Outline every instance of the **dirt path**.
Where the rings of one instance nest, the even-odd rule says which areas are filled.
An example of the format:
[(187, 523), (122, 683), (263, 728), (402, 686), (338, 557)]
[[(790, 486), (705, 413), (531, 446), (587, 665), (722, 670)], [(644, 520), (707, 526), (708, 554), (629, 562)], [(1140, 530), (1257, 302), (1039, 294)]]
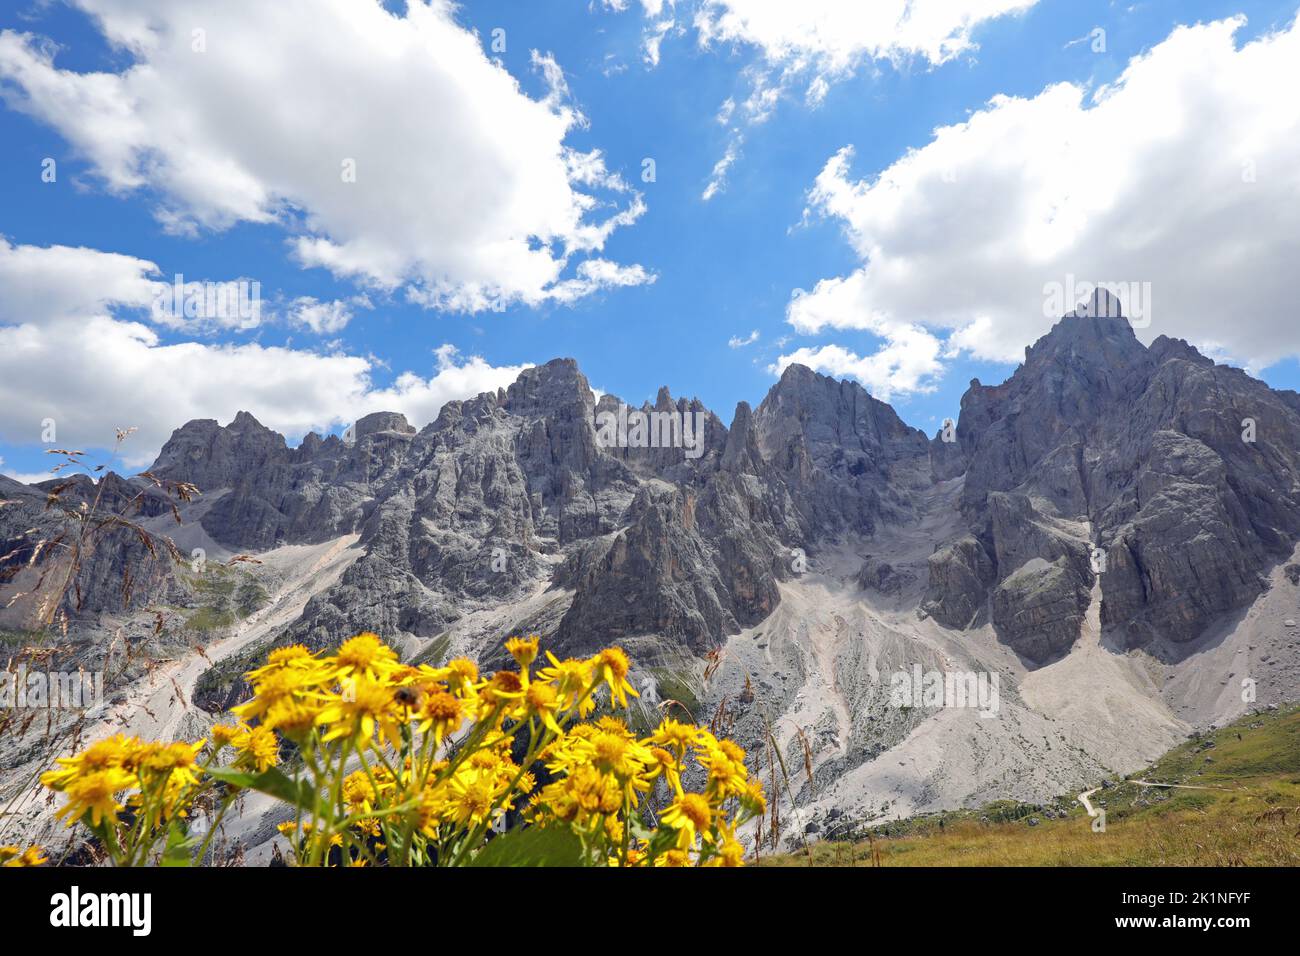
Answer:
[(1097, 787), (1085, 792), (1079, 794), (1077, 798), (1082, 804), (1090, 817), (1096, 817), (1099, 811), (1094, 808), (1090, 802), (1091, 796), (1101, 789), (1101, 787)]
[(1233, 788), (1221, 787), (1216, 787), (1201, 785), (1189, 785), (1165, 783), (1159, 783), (1136, 779), (1132, 779), (1125, 782), (1148, 788), (1167, 788), (1228, 791)]

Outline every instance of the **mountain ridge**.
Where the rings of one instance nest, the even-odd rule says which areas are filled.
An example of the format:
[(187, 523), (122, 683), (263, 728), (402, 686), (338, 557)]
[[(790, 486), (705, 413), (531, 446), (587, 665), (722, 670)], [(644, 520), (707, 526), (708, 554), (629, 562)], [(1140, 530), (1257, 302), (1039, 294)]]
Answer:
[[(239, 562), (240, 586), (280, 594), (295, 554), (331, 553), (332, 573), (291, 589), (295, 610), (204, 666), (186, 713), (201, 725), (247, 693), (239, 675), (278, 643), (325, 649), (360, 631), (378, 631), (412, 661), (467, 654), (492, 667), (507, 633), (540, 632), (560, 655), (618, 642), (631, 652), (649, 708), (667, 699), (729, 723), (732, 735), (760, 754), (773, 740), (797, 766), (807, 745), (811, 776), (798, 799), (877, 815), (1072, 786), (1078, 778), (1152, 758), (1187, 729), (1240, 711), (1228, 681), (1247, 669), (1263, 693), (1284, 699), (1300, 686), (1300, 650), (1280, 620), (1300, 603), (1300, 396), (1275, 390), (1164, 335), (1143, 346), (1125, 319), (1094, 312), (1063, 317), (1001, 385), (970, 384), (954, 427), (928, 437), (859, 385), (791, 365), (756, 407), (739, 401), (729, 426), (697, 399), (674, 398), (666, 387), (638, 409), (592, 389), (573, 358), (527, 368), (510, 387), (449, 403), (418, 431), (396, 412), (364, 416), (342, 437), (310, 434), (295, 448), (243, 410), (227, 425), (200, 419), (176, 428), (149, 471), (154, 481), (194, 483), (203, 494), (177, 508), (146, 478), (105, 477), (115, 502), (136, 494), (137, 519), (211, 562)], [(115, 629), (141, 645), (196, 640), (189, 623), (154, 634), (157, 607), (184, 621), (212, 592), (204, 577), (144, 556), (130, 534), (114, 531), (76, 578), (78, 599), (63, 599), (78, 664), (96, 666), (95, 636)], [(919, 713), (891, 704), (884, 674), (911, 669), (1002, 675), (1004, 706), (995, 722), (943, 710)], [(14, 505), (0, 511), (0, 598), (32, 583), (30, 527), (53, 537), (58, 521), (42, 510), (50, 482), (13, 489)], [(84, 477), (59, 493), (85, 501), (100, 487)], [(118, 591), (123, 571), (142, 562), (126, 601)], [(886, 772), (893, 754), (921, 774)], [(227, 604), (202, 619), (231, 620)]]

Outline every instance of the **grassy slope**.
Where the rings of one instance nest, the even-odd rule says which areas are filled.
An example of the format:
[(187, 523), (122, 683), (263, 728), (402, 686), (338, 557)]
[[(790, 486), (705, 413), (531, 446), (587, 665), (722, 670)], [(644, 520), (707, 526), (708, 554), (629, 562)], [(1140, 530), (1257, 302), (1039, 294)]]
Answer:
[[(1048, 806), (1069, 810), (1065, 818), (1047, 819), (1039, 809), (1000, 803), (980, 809), (926, 815), (872, 829), (877, 864), (886, 866), (1137, 865), (1300, 865), (1300, 707), (1244, 717), (1230, 726), (1174, 748), (1153, 766), (1092, 795), (1093, 807), (1106, 806), (1106, 832), (1094, 833), (1084, 807), (1071, 794)], [(765, 865), (873, 866), (872, 843), (821, 842), (802, 852), (764, 858)], [(1208, 789), (1152, 788), (1138, 786), (1134, 779)], [(1262, 819), (1264, 812), (1281, 809), (1281, 813)]]

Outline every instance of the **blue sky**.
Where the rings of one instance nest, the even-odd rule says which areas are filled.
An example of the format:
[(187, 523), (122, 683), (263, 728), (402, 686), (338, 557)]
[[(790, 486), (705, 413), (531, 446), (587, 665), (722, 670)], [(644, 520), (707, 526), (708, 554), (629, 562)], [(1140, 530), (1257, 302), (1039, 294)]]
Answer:
[[(592, 223), (643, 202), (645, 208), (591, 249), (564, 258), (559, 279), (506, 299), (501, 311), (467, 309), (463, 300), (411, 301), (410, 289), (444, 278), (436, 250), (390, 282), (374, 264), (333, 269), (304, 262), (291, 243), (303, 233), (365, 245), (373, 232), (383, 239), (386, 203), (368, 220), (334, 207), (320, 224), (309, 186), (295, 192), (293, 169), (278, 170), (274, 145), (248, 162), (274, 194), (251, 214), (194, 199), (214, 191), (184, 192), (194, 151), (167, 153), (185, 134), (186, 104), (154, 103), (138, 90), (124, 101), (141, 144), (125, 173), (111, 164), (118, 135), (79, 136), (122, 104), (111, 99), (89, 105), (77, 77), (123, 73), (151, 54), (106, 40), (103, 28), (132, 4), (85, 0), (104, 20), (66, 3), (18, 2), (0, 14), (8, 44), (0, 50), (0, 231), (11, 251), (34, 246), (32, 257), (14, 259), (0, 290), (31, 288), (45, 249), (71, 246), (155, 264), (152, 280), (249, 278), (259, 281), (264, 310), (256, 328), (153, 323), (138, 294), (88, 293), (44, 325), (12, 306), (0, 314), (10, 360), (34, 372), (0, 415), (0, 471), (27, 477), (47, 466), (40, 434), (48, 412), (72, 442), (92, 446), (107, 421), (142, 427), (127, 466), (145, 464), (169, 429), (197, 413), (228, 420), (231, 406), (222, 395), (194, 397), (211, 353), (257, 346), (257, 362), (221, 373), (230, 402), (283, 429), (339, 428), (405, 373), (421, 380), (413, 418), (502, 369), (573, 355), (595, 386), (638, 404), (666, 383), (675, 395), (697, 395), (729, 421), (737, 400), (760, 401), (784, 357), (805, 348), (834, 373), (893, 344), (906, 359), (885, 358), (859, 377), (911, 423), (932, 432), (957, 406), (970, 378), (999, 382), (1014, 369), (1013, 357), (1045, 329), (1038, 273), (1026, 277), (982, 228), (981, 202), (1003, 211), (1020, 203), (995, 189), (1006, 173), (970, 135), (924, 153), (953, 164), (961, 201), (948, 208), (931, 203), (934, 182), (899, 164), (910, 150), (926, 150), (937, 128), (964, 123), (1000, 95), (1032, 101), (1053, 84), (1072, 83), (1089, 94), (1117, 81), (1133, 59), (1165, 43), (1177, 26), (1246, 16), (1217, 55), (1234, 64), (1243, 46), (1291, 31), (1297, 8), (1293, 2), (1038, 2), (1015, 14), (989, 16), (958, 32), (964, 49), (937, 57), (887, 33), (867, 33), (860, 49), (804, 47), (741, 21), (726, 21), (724, 0), (710, 0), (715, 36), (702, 35), (692, 0), (669, 4), (472, 0), (443, 15), (481, 44), (519, 84), (518, 96), (582, 113), (563, 136), (563, 146), (587, 154), (598, 149), (608, 181), (573, 188), (596, 199)], [(1153, 280), (1154, 300), (1184, 307), (1154, 314), (1151, 332), (1187, 337), (1282, 388), (1300, 384), (1289, 305), (1240, 263), (1294, 259), (1296, 232), (1286, 214), (1269, 227), (1255, 217), (1295, 199), (1295, 180), (1278, 167), (1294, 145), (1294, 74), (1251, 96), (1235, 141), (1250, 142), (1251, 192), (1186, 214), (1187, 229), (1159, 230), (1207, 192), (1188, 185), (1215, 176), (1213, 157), (1163, 177), (1149, 167), (1180, 141), (1223, 126), (1190, 92), (1216, 80), (1171, 46), (1150, 74), (1131, 79), (1134, 110), (1112, 110), (1120, 132), (1158, 95), (1189, 98), (1179, 127), (1160, 139), (1140, 129), (1131, 164), (1108, 172), (1126, 207), (1090, 200), (1059, 256), (1042, 260), (1043, 276), (1069, 269), (1104, 280)], [(70, 373), (53, 360), (99, 314), (148, 325), (151, 349), (194, 343), (194, 365), (164, 364), (145, 409), (110, 367), (115, 353), (78, 355)], [(375, 99), (355, 65), (318, 107), (320, 124), (347, 114), (384, 113), (405, 125), (435, 129), (454, 159), (458, 126), (441, 115), (449, 101), (410, 83), (402, 96)], [(386, 155), (413, 175), (404, 201), (418, 230), (422, 202), (439, 228), (475, 215), (481, 188), (449, 171), (425, 176), (424, 157), (399, 137)], [(298, 354), (341, 357), (336, 368), (362, 378), (333, 408), (326, 387), (298, 408), (291, 395), (258, 391), (283, 359)], [(848, 305), (828, 297), (818, 320), (791, 325), (792, 295), (861, 272), (864, 281)], [(934, 268), (912, 246), (967, 233), (975, 266)], [(641, 271), (567, 295), (554, 294), (586, 258)], [(305, 298), (345, 309), (347, 325), (318, 331), (291, 316)], [(892, 166), (908, 225), (860, 193)], [(55, 43), (51, 65), (77, 94), (71, 102), (47, 97), (31, 67)], [(91, 265), (59, 258), (59, 282), (83, 289), (104, 278)], [(458, 104), (496, 138), (494, 103), (470, 90)], [(285, 42), (270, 27), (239, 62), (254, 71)], [(854, 149), (820, 202), (809, 194), (832, 158), (847, 145)], [(1031, 181), (1052, 158), (1030, 143), (1015, 182)], [(1018, 122), (1041, 138), (1041, 122), (996, 115), (1012, 151)], [(1220, 296), (1248, 303), (1240, 317), (1198, 306)], [(747, 114), (742, 104), (762, 89), (773, 91), (767, 116)], [(568, 91), (556, 91), (534, 51), (554, 58)], [(713, 171), (731, 147), (735, 156), (715, 194), (705, 198)], [(1158, 207), (1141, 206), (1165, 178), (1180, 184)], [(19, 359), (25, 322), (47, 337)], [(246, 135), (239, 114), (223, 119), (217, 137)], [(654, 65), (645, 43), (670, 18)], [(466, 369), (476, 355), (476, 369), (428, 387), (441, 370)], [(459, 242), (455, 231), (428, 236), (432, 250)], [(299, 117), (310, 89), (283, 95)], [(41, 162), (57, 161), (56, 182), (41, 181)], [(1261, 72), (1242, 67), (1243, 82), (1258, 90)], [(466, 175), (493, 175), (488, 154)], [(326, 45), (310, 68), (331, 72)], [(641, 178), (645, 158), (654, 159), (654, 182)], [(490, 49), (496, 29), (504, 30), (505, 51)], [(1241, 277), (1242, 289), (1223, 288), (1224, 276)], [(1068, 197), (1110, 189), (1104, 180)], [(982, 314), (988, 324), (952, 334)], [(282, 95), (269, 78), (266, 103)], [(520, 155), (538, 143), (520, 138)]]

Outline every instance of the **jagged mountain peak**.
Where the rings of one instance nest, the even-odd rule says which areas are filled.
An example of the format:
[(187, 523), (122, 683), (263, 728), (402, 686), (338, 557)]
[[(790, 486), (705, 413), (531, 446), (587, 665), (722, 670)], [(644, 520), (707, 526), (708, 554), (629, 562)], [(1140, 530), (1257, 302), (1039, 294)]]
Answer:
[(1149, 350), (1155, 360), (1159, 363), (1174, 359), (1180, 359), (1205, 367), (1212, 367), (1216, 364), (1214, 360), (1203, 354), (1185, 340), (1164, 335), (1160, 335), (1151, 343)]
[(589, 412), (596, 402), (589, 383), (573, 358), (564, 357), (553, 359), (543, 364), (524, 369), (506, 391), (503, 407), (511, 413), (528, 417), (540, 415), (561, 409), (585, 408)]
[(253, 428), (257, 428), (261, 429), (266, 427), (250, 412), (246, 410), (239, 410), (231, 421), (228, 427), (234, 429)]
[(1103, 364), (1123, 368), (1145, 361), (1147, 350), (1138, 339), (1129, 320), (1104, 313), (1095, 315), (1086, 313), (1070, 313), (1057, 321), (1047, 333), (1027, 348), (1022, 370), (1049, 362), (1060, 364), (1071, 363), (1079, 369), (1089, 369)]
[(1080, 302), (1072, 312), (1068, 313), (1067, 317), (1091, 317), (1117, 319), (1125, 318), (1123, 305), (1120, 298), (1104, 287), (1098, 287), (1085, 299)]
[(414, 434), (416, 430), (401, 413), (382, 411), (368, 414), (357, 420), (353, 427), (355, 438), (360, 439), (368, 435), (384, 432), (393, 432), (407, 434)]
[(873, 459), (892, 459), (914, 454), (926, 441), (923, 433), (905, 424), (890, 405), (875, 398), (861, 385), (851, 380), (839, 380), (797, 363), (786, 368), (754, 413), (760, 444), (768, 456), (787, 454), (793, 440), (806, 445), (815, 462), (822, 464), (839, 457), (843, 448), (865, 453)]
[[(1078, 555), (1094, 546), (1100, 551), (1101, 623), (1123, 629), (1130, 644), (1192, 640), (1217, 617), (1256, 598), (1269, 563), (1289, 553), (1300, 535), (1300, 403), (1235, 369), (1217, 365), (1184, 341), (1160, 335), (1146, 348), (1127, 319), (1113, 316), (1113, 301), (1067, 315), (1027, 351), (1025, 361), (1002, 386), (972, 385), (964, 397), (957, 430), (961, 454), (932, 455), (936, 478), (953, 477), (963, 465), (962, 510), (972, 537), (932, 558), (930, 606), (942, 620), (966, 626), (970, 611), (990, 599), (993, 623), (1017, 649), (1040, 661), (1049, 651), (1033, 642), (1062, 621), (1052, 653), (1068, 650), (1097, 575)], [(1058, 571), (1017, 574), (1031, 558), (1065, 562)]]

